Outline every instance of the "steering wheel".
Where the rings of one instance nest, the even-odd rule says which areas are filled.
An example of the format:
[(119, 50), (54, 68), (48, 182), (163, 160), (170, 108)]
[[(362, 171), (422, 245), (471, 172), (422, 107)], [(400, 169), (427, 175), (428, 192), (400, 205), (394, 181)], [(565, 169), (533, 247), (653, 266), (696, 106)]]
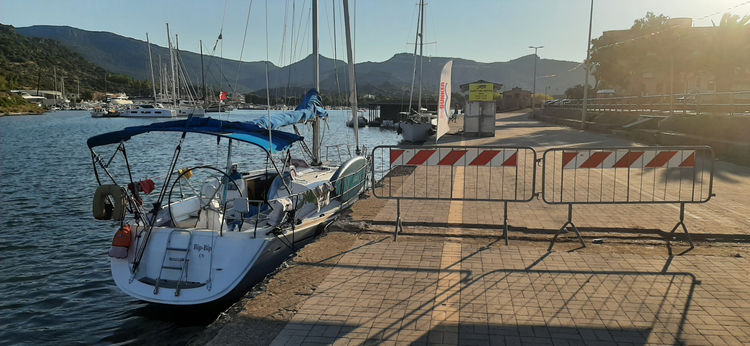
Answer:
[[(205, 181), (216, 179), (219, 183), (217, 187), (208, 198), (204, 198), (203, 194), (204, 192), (202, 186), (198, 197), (200, 206), (198, 210), (198, 216), (196, 220), (196, 227), (201, 213), (204, 210), (213, 210), (219, 212), (223, 211), (214, 205), (221, 185), (222, 178), (226, 178), (227, 181), (231, 182), (242, 197), (243, 193), (235, 181), (224, 171), (209, 165), (205, 165), (203, 166), (198, 166), (183, 170), (177, 177), (171, 185), (168, 197), (168, 208), (170, 219), (174, 225), (175, 223), (172, 208), (172, 201), (171, 199), (173, 190), (182, 177), (190, 172), (199, 169), (212, 170), (220, 174), (217, 176), (210, 177)], [(224, 209), (226, 208), (226, 204), (224, 204)], [(220, 202), (218, 206), (222, 206)]]

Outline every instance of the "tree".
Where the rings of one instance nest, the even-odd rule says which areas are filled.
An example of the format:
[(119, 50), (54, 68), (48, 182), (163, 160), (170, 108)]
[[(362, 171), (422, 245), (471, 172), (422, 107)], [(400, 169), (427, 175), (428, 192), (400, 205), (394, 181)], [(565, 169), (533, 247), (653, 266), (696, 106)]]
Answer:
[(1, 75), (0, 76), (0, 91), (2, 91), (6, 92), (10, 90), (9, 84), (5, 78)]
[[(582, 99), (584, 94), (584, 85), (580, 84), (579, 84), (565, 90), (565, 97), (569, 99)], [(589, 85), (589, 98), (593, 92), (593, 88)]]
[(750, 16), (741, 17), (736, 15), (724, 14), (719, 25), (712, 28), (693, 28), (689, 19), (672, 19), (663, 15), (658, 15), (648, 12), (644, 17), (636, 20), (629, 30), (611, 31), (592, 41), (592, 51), (591, 60), (597, 88), (612, 88), (621, 93), (636, 95), (642, 94), (648, 85), (651, 92), (666, 94), (684, 92), (691, 85), (697, 85), (689, 82), (701, 79), (706, 80), (703, 75), (713, 76), (718, 91), (736, 90), (738, 83), (750, 79)]
[(629, 31), (611, 33), (592, 40), (592, 51), (591, 60), (597, 87), (607, 87), (627, 90), (638, 95), (643, 87), (639, 84), (643, 73), (658, 73), (661, 80), (665, 78), (664, 74), (671, 72), (677, 37), (677, 32), (669, 23), (669, 17), (648, 12), (643, 18), (635, 20)]
[(709, 55), (711, 68), (716, 78), (716, 88), (720, 91), (727, 91), (731, 90), (737, 80), (748, 78), (748, 67), (750, 67), (750, 27), (750, 15), (741, 17), (727, 13), (722, 16), (719, 26), (715, 30), (712, 40), (711, 48), (714, 54)]

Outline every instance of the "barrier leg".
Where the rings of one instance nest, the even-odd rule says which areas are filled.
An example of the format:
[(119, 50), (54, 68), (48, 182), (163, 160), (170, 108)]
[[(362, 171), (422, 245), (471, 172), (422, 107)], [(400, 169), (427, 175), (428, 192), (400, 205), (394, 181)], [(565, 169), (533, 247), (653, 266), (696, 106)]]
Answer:
[(572, 204), (568, 204), (568, 219), (560, 229), (556, 232), (550, 245), (548, 248), (548, 251), (551, 251), (555, 243), (558, 236), (563, 232), (567, 233), (566, 227), (569, 225), (570, 227), (575, 233), (580, 243), (582, 248), (586, 246), (577, 228), (572, 221)]
[(667, 238), (667, 242), (668, 250), (670, 257), (672, 254), (672, 250), (670, 241), (677, 229), (681, 226), (687, 238), (690, 248), (682, 253), (692, 250), (694, 247), (692, 240), (684, 222), (685, 203), (680, 203), (680, 214), (678, 223), (674, 226)]
[(397, 217), (395, 229), (394, 234), (394, 241), (397, 241), (398, 233), (403, 231), (401, 219), (400, 210), (400, 199), (396, 199), (397, 201)]
[(508, 202), (504, 200), (504, 224), (503, 233), (506, 247), (508, 244), (509, 246), (508, 235), (508, 230), (509, 232), (508, 225), (508, 216), (507, 218), (508, 210)]

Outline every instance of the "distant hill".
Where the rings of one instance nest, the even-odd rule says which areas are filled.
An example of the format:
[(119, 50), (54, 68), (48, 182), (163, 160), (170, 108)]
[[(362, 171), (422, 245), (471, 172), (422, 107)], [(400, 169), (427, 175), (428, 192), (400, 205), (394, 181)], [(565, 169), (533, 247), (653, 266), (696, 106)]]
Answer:
[[(140, 79), (150, 79), (146, 41), (130, 38), (107, 32), (94, 32), (63, 26), (32, 26), (16, 29), (20, 34), (30, 37), (39, 37), (57, 40), (90, 61), (111, 71)], [(458, 90), (458, 85), (481, 79), (501, 83), (508, 89), (515, 86), (527, 89), (532, 88), (533, 55), (529, 55), (506, 62), (483, 63), (459, 58), (438, 57), (424, 58), (424, 89), (429, 94), (436, 94), (441, 67), (449, 60), (454, 60), (453, 71), (453, 89)], [(363, 62), (357, 64), (357, 82), (359, 94), (371, 93), (376, 94), (407, 95), (411, 82), (414, 57), (407, 53), (400, 53), (383, 62)], [(265, 88), (265, 62), (241, 62), (239, 78), (237, 78), (238, 64), (237, 60), (204, 57), (208, 85), (224, 85), (226, 89), (242, 92), (257, 91)], [(537, 62), (537, 92), (544, 92), (548, 86), (551, 94), (562, 94), (564, 90), (576, 84), (582, 84), (584, 72), (577, 62), (542, 59)], [(310, 56), (283, 68), (269, 63), (269, 84), (272, 89), (284, 88), (288, 86), (305, 87), (312, 85), (312, 57)], [(338, 89), (332, 59), (321, 57), (321, 88), (324, 93), (336, 93)], [(182, 50), (180, 55), (194, 84), (200, 84), (200, 54)], [(340, 86), (345, 93), (347, 81), (347, 64), (342, 61), (336, 61)], [(168, 63), (168, 48), (152, 45), (152, 55), (156, 66), (160, 55), (163, 64)], [(237, 83), (236, 89), (227, 87), (227, 83), (234, 84), (236, 79)], [(196, 42), (190, 42), (190, 46), (197, 46)]]
[[(92, 63), (74, 51), (57, 41), (52, 39), (28, 37), (19, 35), (14, 27), (0, 24), (0, 75), (6, 80), (9, 89), (20, 89), (25, 88), (34, 89), (53, 90), (55, 85), (53, 76), (57, 75), (59, 91), (60, 80), (64, 78), (67, 92), (75, 92), (78, 86), (76, 81), (80, 82), (81, 93), (105, 90), (104, 76), (108, 72), (103, 68)], [(124, 75), (110, 74), (108, 84), (109, 91), (122, 91), (132, 94), (149, 91), (151, 85), (142, 81), (137, 81)]]

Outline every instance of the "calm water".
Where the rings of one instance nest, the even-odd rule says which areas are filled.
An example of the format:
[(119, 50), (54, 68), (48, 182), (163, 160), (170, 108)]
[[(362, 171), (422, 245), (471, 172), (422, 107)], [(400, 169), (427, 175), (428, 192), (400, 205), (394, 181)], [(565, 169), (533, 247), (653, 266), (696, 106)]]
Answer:
[[(95, 221), (91, 214), (91, 201), (96, 185), (89, 151), (85, 144), (87, 138), (100, 133), (160, 120), (132, 119), (92, 119), (87, 111), (51, 112), (42, 116), (0, 117), (0, 295), (0, 344), (19, 344), (174, 343), (185, 342), (197, 334), (218, 315), (219, 311), (198, 311), (159, 306), (143, 303), (121, 293), (111, 279), (107, 254), (116, 225), (109, 222)], [(154, 179), (159, 186), (177, 141), (178, 134), (147, 134), (133, 139), (127, 143), (128, 155), (137, 180), (147, 177)], [(189, 136), (179, 166), (186, 167), (206, 160), (223, 168), (222, 152), (213, 140)], [(333, 110), (324, 133), (324, 145), (353, 143), (353, 131), (345, 126), (345, 112)], [(369, 148), (384, 144), (395, 144), (399, 138), (395, 132), (366, 127), (360, 131), (360, 141)], [(236, 111), (227, 115), (213, 116), (230, 120), (246, 120), (265, 115), (265, 111)], [(262, 160), (240, 159), (242, 167), (257, 166)], [(113, 148), (96, 151), (108, 158)], [(303, 135), (311, 137), (306, 129)]]

